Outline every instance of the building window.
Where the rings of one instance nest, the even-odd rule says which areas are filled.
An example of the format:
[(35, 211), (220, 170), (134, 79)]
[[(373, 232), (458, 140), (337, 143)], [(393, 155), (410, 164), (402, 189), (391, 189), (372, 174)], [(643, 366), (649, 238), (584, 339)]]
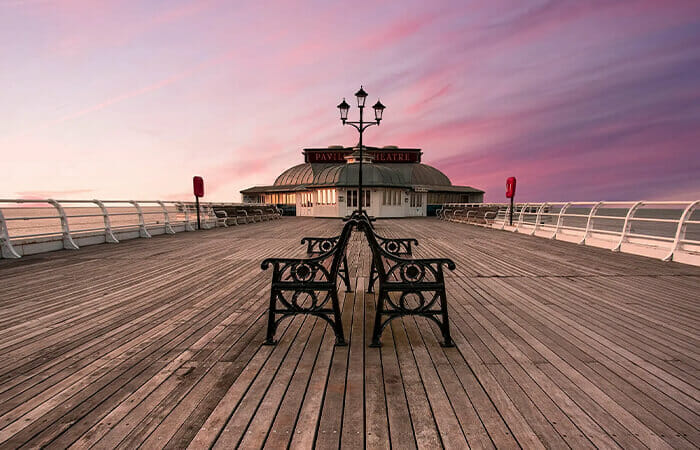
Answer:
[(309, 192), (304, 192), (300, 194), (300, 206), (303, 207), (312, 207), (313, 205), (313, 193)]
[(317, 196), (318, 200), (317, 203), (323, 205), (336, 205), (336, 189), (319, 189), (317, 192)]
[(365, 198), (363, 203), (363, 207), (367, 208), (371, 206), (370, 203), (371, 193), (372, 192), (368, 190), (364, 190), (363, 193), (363, 194)]
[(357, 206), (357, 191), (353, 190), (348, 190), (347, 193), (347, 198), (346, 203), (348, 208), (356, 208)]
[(392, 206), (401, 206), (401, 190), (395, 189), (386, 189), (383, 193), (383, 205)]
[(410, 207), (422, 207), (422, 193), (416, 193), (412, 192), (411, 194), (410, 192)]

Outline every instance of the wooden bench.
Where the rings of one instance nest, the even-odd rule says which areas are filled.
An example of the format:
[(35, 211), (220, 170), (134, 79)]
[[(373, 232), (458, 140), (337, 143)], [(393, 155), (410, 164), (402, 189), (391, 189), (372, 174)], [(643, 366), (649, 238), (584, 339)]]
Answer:
[(275, 207), (273, 206), (274, 207), (266, 208), (265, 211), (270, 219), (280, 219), (282, 215), (280, 211)]
[(255, 221), (253, 217), (249, 216), (247, 211), (242, 208), (238, 208), (233, 211), (233, 217), (235, 225), (244, 224), (250, 223)]
[(261, 209), (254, 209), (252, 212), (252, 216), (255, 218), (259, 219), (260, 222), (270, 220), (270, 218), (269, 214), (267, 214)]
[(337, 291), (338, 287), (337, 281), (339, 272), (350, 236), (356, 221), (347, 221), (338, 239), (328, 252), (309, 258), (269, 258), (264, 260), (260, 266), (264, 271), (273, 265), (273, 269), (268, 316), (267, 335), (265, 345), (276, 345), (274, 337), (280, 321), (287, 317), (303, 314), (313, 315), (326, 321), (333, 327), (336, 338), (335, 344), (341, 346), (346, 345), (342, 325)]
[(227, 220), (228, 222), (228, 216), (227, 212), (223, 210), (218, 210), (216, 209), (212, 212), (214, 212), (217, 228), (219, 226), (228, 227)]
[(368, 223), (364, 221), (358, 221), (358, 227), (363, 230), (371, 248), (374, 263), (378, 273), (378, 292), (373, 332), (370, 347), (379, 347), (381, 335), (384, 329), (393, 319), (410, 315), (424, 317), (434, 321), (440, 328), (443, 338), (442, 345), (446, 347), (454, 346), (450, 333), (443, 265), (450, 270), (456, 269), (453, 261), (445, 258), (415, 259), (404, 258), (394, 255), (382, 248)]

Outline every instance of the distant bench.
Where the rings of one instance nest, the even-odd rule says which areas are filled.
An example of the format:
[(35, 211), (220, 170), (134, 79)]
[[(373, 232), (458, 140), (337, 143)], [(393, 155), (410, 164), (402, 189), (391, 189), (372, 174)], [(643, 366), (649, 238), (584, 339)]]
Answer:
[(224, 226), (244, 224), (280, 219), (283, 213), (275, 206), (270, 206), (250, 205), (252, 206), (213, 205), (212, 209), (216, 219), (217, 226)]
[(442, 220), (455, 222), (468, 223), (485, 224), (495, 219), (498, 214), (502, 211), (502, 207), (485, 205), (483, 206), (444, 206), (437, 211), (437, 217)]

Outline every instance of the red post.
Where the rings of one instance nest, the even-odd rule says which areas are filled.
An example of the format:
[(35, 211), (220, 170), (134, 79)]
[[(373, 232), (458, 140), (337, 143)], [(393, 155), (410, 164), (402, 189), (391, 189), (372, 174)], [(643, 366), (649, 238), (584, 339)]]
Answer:
[(199, 198), (204, 196), (204, 184), (202, 176), (193, 176), (193, 188), (195, 199), (197, 214), (197, 230), (201, 229), (200, 215)]
[(516, 177), (509, 177), (506, 181), (506, 197), (510, 199), (510, 226), (512, 226), (513, 216), (514, 203), (514, 199), (516, 188)]

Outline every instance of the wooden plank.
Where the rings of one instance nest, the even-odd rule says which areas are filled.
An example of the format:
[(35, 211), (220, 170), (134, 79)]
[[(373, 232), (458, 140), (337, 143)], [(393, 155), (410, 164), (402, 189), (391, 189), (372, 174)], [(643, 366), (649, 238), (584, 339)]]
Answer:
[[(507, 448), (643, 446), (696, 449), (700, 442), (698, 397), (700, 393), (699, 268), (538, 238), (428, 219), (382, 220), (375, 225), (386, 236), (419, 238), (416, 256), (453, 257), (459, 269), (446, 275), (455, 349), (442, 349), (438, 327), (422, 318), (396, 320), (384, 331), (381, 350), (367, 348), (374, 312), (374, 297), (360, 293), (344, 295), (343, 322), (351, 348), (334, 348), (332, 332), (323, 322), (298, 320), (283, 322), (283, 342), (274, 349), (260, 346), (264, 332), (269, 273), (259, 271), (259, 260), (271, 255), (303, 255), (300, 235), (333, 235), (343, 226), (340, 221), (302, 218), (289, 218), (237, 227), (88, 247), (77, 252), (58, 252), (0, 262), (0, 437), (5, 446), (85, 448), (91, 446), (198, 448), (211, 445), (280, 448), (379, 446), (422, 448), (473, 446)], [(361, 290), (368, 274), (369, 252), (363, 234), (355, 232), (347, 248), (351, 275)]]

